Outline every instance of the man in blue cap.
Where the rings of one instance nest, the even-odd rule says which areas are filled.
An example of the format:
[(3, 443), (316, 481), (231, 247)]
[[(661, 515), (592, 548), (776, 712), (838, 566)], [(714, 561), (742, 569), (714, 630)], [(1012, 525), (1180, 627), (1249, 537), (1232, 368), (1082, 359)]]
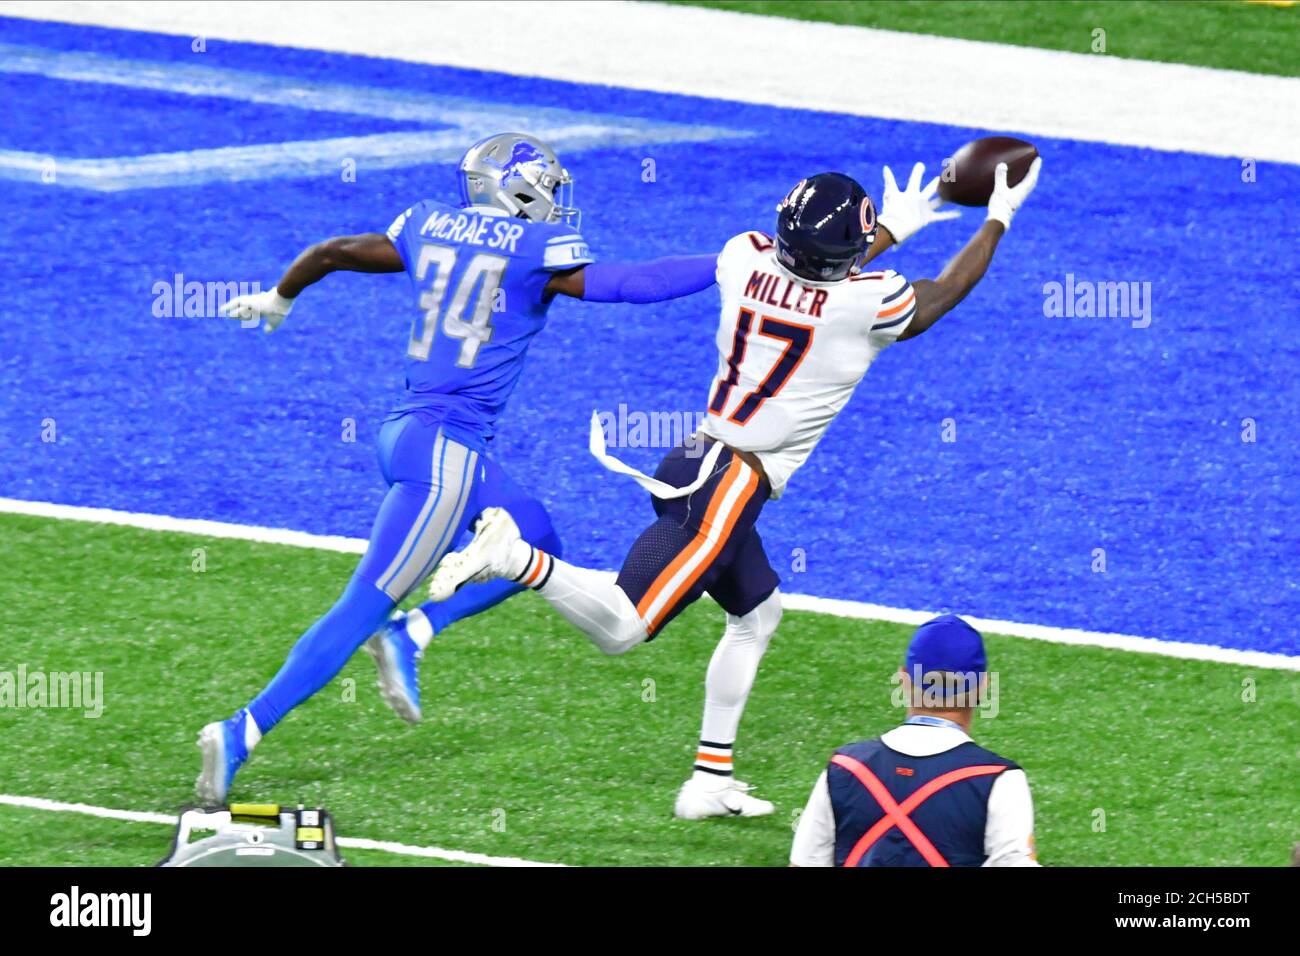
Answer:
[(1017, 764), (975, 744), (969, 735), (974, 710), (988, 693), (987, 661), (981, 634), (961, 618), (949, 613), (920, 625), (910, 642), (900, 682), (908, 706), (906, 723), (874, 739), (848, 745), (837, 750), (818, 780), (798, 824), (789, 862), (798, 866), (1035, 866), (1032, 801), (1026, 775)]

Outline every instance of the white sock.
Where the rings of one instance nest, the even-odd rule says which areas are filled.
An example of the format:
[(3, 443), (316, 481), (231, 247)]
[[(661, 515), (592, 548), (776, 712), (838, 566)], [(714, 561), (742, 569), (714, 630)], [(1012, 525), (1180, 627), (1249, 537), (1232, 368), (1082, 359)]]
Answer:
[(435, 635), (433, 628), (427, 617), (421, 609), (417, 607), (408, 612), (405, 617), (404, 626), (407, 634), (420, 652), (424, 651)]
[(740, 721), (761, 660), (781, 618), (780, 592), (775, 591), (764, 602), (743, 617), (728, 614), (726, 629), (712, 656), (706, 675), (704, 709), (700, 745), (695, 759), (695, 779), (729, 777), (733, 774), (732, 753)]
[(245, 709), (244, 736), (244, 745), (247, 753), (251, 753), (262, 738), (262, 734), (251, 714)]
[(540, 556), (530, 562), (519, 582), (536, 590), (573, 625), (583, 632), (606, 655), (618, 655), (645, 641), (647, 636), (645, 625), (628, 596), (606, 573), (576, 567), (535, 549), (530, 549)]
[(550, 572), (552, 559), (549, 554), (533, 547), (521, 539), (516, 539), (511, 543), (509, 556), (505, 564), (507, 578), (531, 588), (539, 588)]
[(695, 782), (702, 784), (711, 789), (725, 787), (733, 777), (733, 742), (725, 744), (702, 737), (697, 752), (692, 776)]

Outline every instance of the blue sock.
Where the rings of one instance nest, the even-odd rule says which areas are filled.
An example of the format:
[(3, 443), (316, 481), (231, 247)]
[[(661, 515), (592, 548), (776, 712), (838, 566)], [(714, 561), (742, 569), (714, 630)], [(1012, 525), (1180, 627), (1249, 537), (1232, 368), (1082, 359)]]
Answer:
[[(464, 586), (449, 599), (442, 602), (426, 602), (419, 607), (428, 620), (435, 636), (457, 621), (489, 609), (524, 589), (521, 585), (502, 579)], [(555, 557), (561, 557), (562, 543), (547, 519), (543, 530), (532, 523), (516, 518), (520, 527), (521, 535), (525, 541)]]
[(435, 635), (460, 619), (485, 611), (523, 590), (522, 586), (502, 578), (478, 584), (465, 585), (445, 602), (427, 602), (420, 606)]
[(392, 599), (373, 584), (353, 578), (334, 606), (312, 625), (295, 644), (281, 669), (264, 689), (248, 706), (248, 711), (261, 733), (265, 734), (291, 710), (324, 687), (342, 668), (352, 655), (385, 620), (394, 607)]

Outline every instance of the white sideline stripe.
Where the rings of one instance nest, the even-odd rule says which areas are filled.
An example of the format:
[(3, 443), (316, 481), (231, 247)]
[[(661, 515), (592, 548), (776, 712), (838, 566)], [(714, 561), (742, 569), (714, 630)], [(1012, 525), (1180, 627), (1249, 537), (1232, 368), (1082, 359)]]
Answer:
[[(253, 542), (356, 554), (364, 553), (367, 543), (364, 539), (312, 534), (300, 531), (24, 500), (0, 497), (0, 512), (64, 520), (75, 520), (206, 537), (238, 539)], [(962, 614), (975, 627), (986, 632), (1055, 643), (1101, 647), (1125, 651), (1262, 668), (1300, 671), (1300, 656), (1253, 651), (1161, 639), (975, 617)], [(917, 625), (934, 616), (934, 611), (902, 609), (868, 603), (781, 592), (785, 608), (847, 618)]]
[(82, 521), (215, 538), (230, 538), (255, 542), (356, 554), (364, 553), (367, 542), (363, 539), (309, 533), (289, 530), (195, 519), (178, 518), (166, 516), (7, 498), (0, 498), (0, 512), (64, 520)]
[[(341, 848), (350, 849), (373, 850), (401, 855), (496, 867), (562, 867), (566, 864), (537, 862), (513, 857), (500, 857), (471, 852), (410, 845), (390, 841), (341, 837), (336, 842)], [(70, 803), (34, 797), (0, 794), (0, 805), (53, 812), (72, 813), (107, 819), (131, 822), (177, 825), (178, 817), (167, 814), (100, 807), (79, 803)]]
[[(1089, 646), (1193, 660), (1200, 660), (1251, 667), (1300, 671), (1300, 656), (1295, 656), (1144, 637), (990, 619), (961, 614), (962, 618), (982, 632), (1062, 644)], [(916, 626), (935, 616), (935, 611), (914, 611), (872, 604), (781, 592), (785, 608), (854, 619), (877, 620)]]
[[(1075, 53), (702, 9), (603, 0), (575, 5), (553, 16), (564, 16), (564, 42), (521, 46), (516, 31), (491, 28), (494, 22), (538, 23), (538, 0), (500, 0), (491, 4), (461, 0), (418, 4), (380, 0), (341, 0), (329, 3), (179, 3), (0, 0), (0, 14), (171, 34), (314, 49), (727, 100), (1209, 154), (1300, 164), (1300, 79), (1119, 58), (1089, 53), (1091, 36), (1082, 33)], [(813, 62), (832, 68), (808, 69)], [(933, 164), (942, 157), (919, 157)]]

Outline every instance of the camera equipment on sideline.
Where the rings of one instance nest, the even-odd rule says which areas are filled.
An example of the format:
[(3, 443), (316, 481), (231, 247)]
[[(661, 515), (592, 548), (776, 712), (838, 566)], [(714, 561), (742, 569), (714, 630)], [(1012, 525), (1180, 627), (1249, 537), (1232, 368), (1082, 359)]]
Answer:
[[(186, 808), (181, 814), (171, 853), (157, 865), (165, 867), (336, 867), (346, 865), (337, 853), (331, 816), (324, 809), (285, 808), (272, 804), (233, 804), (228, 808)], [(216, 831), (211, 835), (190, 842), (194, 831)]]

